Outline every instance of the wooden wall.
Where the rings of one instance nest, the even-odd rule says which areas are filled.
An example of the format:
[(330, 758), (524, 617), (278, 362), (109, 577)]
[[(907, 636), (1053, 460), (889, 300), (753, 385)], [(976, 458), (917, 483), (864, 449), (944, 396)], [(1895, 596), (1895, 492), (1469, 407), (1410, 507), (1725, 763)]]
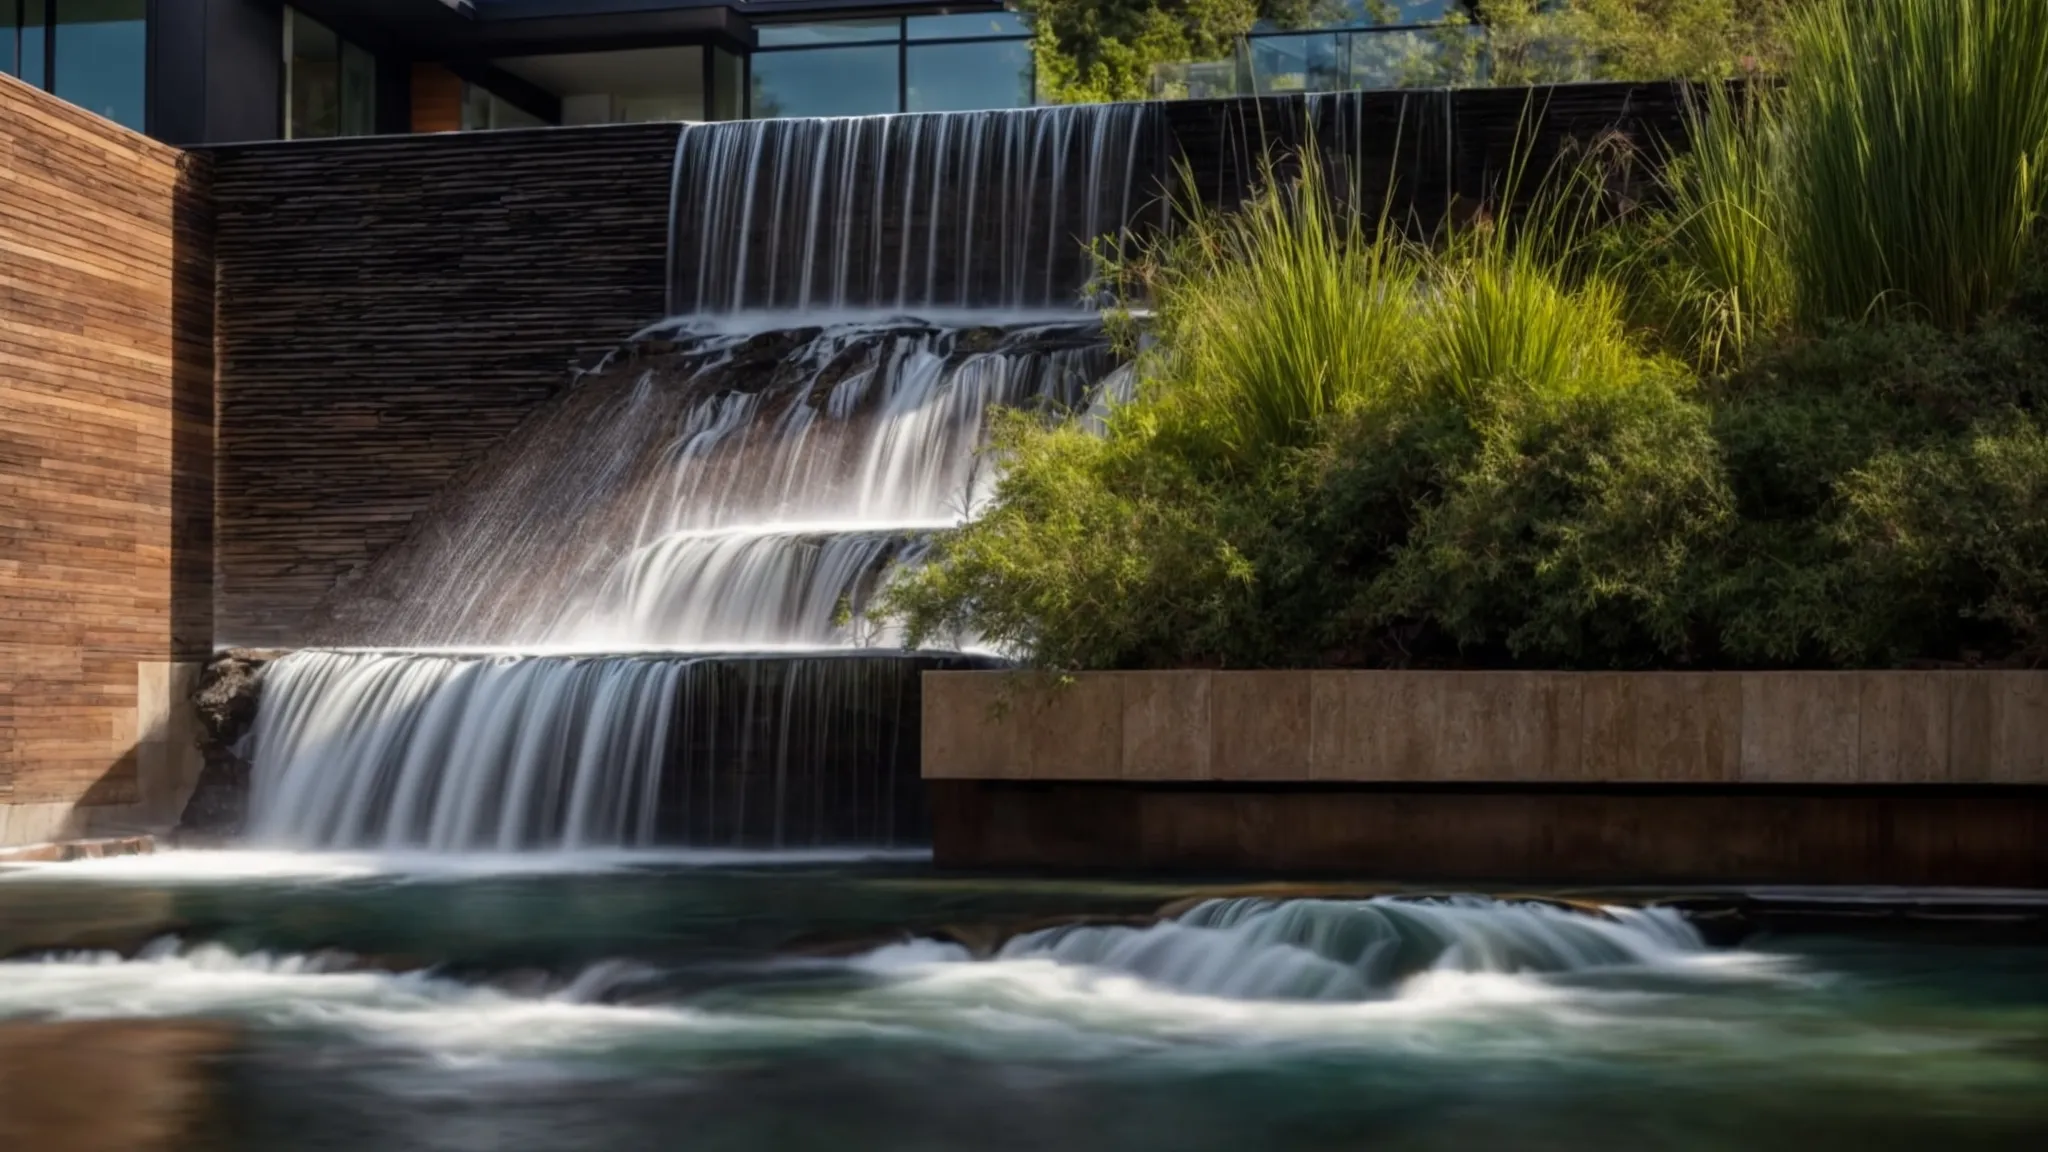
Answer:
[(212, 154), (217, 212), (220, 382), (218, 608), (216, 639), (223, 645), (290, 645), (299, 642), (298, 624), (321, 597), (399, 538), (440, 489), (570, 378), (570, 367), (593, 359), (663, 313), (669, 189), (678, 125), (657, 124), (262, 144), (224, 148)]
[(0, 75), (0, 841), (30, 837), (19, 811), (32, 806), (131, 805), (143, 798), (140, 745), (165, 713), (172, 682), (167, 666), (205, 654), (211, 643), (212, 276), (205, 159), (182, 154)]

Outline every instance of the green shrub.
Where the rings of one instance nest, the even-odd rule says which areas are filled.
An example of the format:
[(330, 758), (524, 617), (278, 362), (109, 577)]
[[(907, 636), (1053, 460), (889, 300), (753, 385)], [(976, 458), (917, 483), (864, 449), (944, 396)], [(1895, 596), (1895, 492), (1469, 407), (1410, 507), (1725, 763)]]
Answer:
[[(2032, 428), (2048, 410), (2048, 331), (2023, 318), (1992, 321), (1973, 333), (1957, 337), (1920, 324), (1834, 327), (1819, 338), (1791, 340), (1757, 357), (1746, 370), (1722, 383), (1715, 401), (1715, 434), (1722, 447), (1739, 522), (1714, 581), (1712, 614), (1726, 659), (1744, 663), (1884, 665), (1908, 656), (2013, 647), (1986, 634), (1971, 640), (1962, 624), (1966, 599), (1929, 612), (1922, 593), (1905, 593), (1912, 582), (1879, 577), (1870, 543), (1869, 476), (1896, 472), (1884, 459), (1940, 459), (1974, 440), (1980, 428)], [(1959, 503), (1957, 518), (1995, 513)], [(2033, 562), (2048, 567), (2048, 553)]]
[(1441, 499), (1419, 510), (1409, 538), (1386, 573), (1355, 595), (1353, 615), (1388, 627), (1405, 619), (1425, 622), (1475, 659), (1574, 667), (1689, 662), (1697, 657), (1698, 570), (1722, 543), (1732, 521), (1731, 504), (1707, 412), (1680, 378), (1647, 376), (1620, 387), (1579, 393), (1555, 404), (1522, 399), (1504, 406), (1483, 426), (1480, 449), (1453, 476)]
[(1842, 585), (1849, 598), (1843, 615), (1857, 626), (1839, 639), (1841, 655), (1889, 662), (1914, 657), (2048, 659), (2048, 474), (2048, 432), (2030, 420), (1981, 426), (1967, 435), (1911, 451), (1886, 451), (1844, 480), (1841, 513), (1831, 529), (1844, 554)]

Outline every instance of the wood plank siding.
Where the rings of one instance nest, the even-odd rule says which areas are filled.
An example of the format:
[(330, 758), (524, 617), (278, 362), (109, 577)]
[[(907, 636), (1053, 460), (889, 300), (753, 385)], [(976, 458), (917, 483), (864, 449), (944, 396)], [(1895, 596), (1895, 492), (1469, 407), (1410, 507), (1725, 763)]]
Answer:
[(160, 714), (162, 701), (138, 701), (138, 667), (202, 656), (211, 645), (212, 262), (206, 163), (0, 75), (0, 804), (126, 804), (138, 801), (138, 712)]
[(288, 645), (299, 642), (298, 624), (325, 594), (399, 538), (443, 486), (570, 379), (570, 367), (600, 355), (663, 313), (669, 190), (679, 126), (653, 124), (297, 142), (224, 148), (213, 155), (218, 220), (220, 525), (216, 638), (223, 644)]

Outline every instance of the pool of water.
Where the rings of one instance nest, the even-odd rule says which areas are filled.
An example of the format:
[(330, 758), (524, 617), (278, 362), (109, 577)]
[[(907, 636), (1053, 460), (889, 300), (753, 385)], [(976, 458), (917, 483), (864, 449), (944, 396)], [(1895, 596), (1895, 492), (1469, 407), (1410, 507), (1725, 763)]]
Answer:
[(2048, 1132), (2048, 948), (1772, 935), (1711, 947), (1674, 912), (1453, 898), (1205, 898), (1179, 885), (939, 876), (915, 857), (751, 856), (408, 858), (214, 853), (46, 865), (0, 873), (0, 1032), (26, 1021), (214, 1021), (228, 1040), (203, 1058), (207, 1148), (270, 1149), (1141, 1149), (2039, 1148)]

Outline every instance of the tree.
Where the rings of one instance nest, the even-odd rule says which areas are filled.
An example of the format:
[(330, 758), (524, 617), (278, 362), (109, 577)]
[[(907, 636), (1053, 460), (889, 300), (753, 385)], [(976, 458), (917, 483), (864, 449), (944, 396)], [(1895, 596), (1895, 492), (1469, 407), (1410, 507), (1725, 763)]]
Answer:
[(1163, 63), (1220, 59), (1229, 54), (1235, 42), (1263, 19), (1284, 27), (1307, 27), (1341, 9), (1341, 0), (1019, 0), (1018, 9), (1033, 21), (1041, 96), (1060, 104), (1149, 98), (1154, 67)]
[[(1383, 70), (1403, 85), (1544, 83), (1594, 79), (1703, 79), (1773, 71), (1785, 62), (1779, 31), (1792, 0), (1457, 0), (1431, 48), (1410, 39), (1367, 38), (1373, 47), (1400, 48), (1423, 58)], [(1347, 12), (1397, 23), (1403, 10), (1396, 0), (1019, 0), (1018, 9), (1033, 20), (1041, 97), (1059, 103), (1144, 99), (1151, 95), (1155, 69), (1162, 64), (1223, 59), (1260, 22), (1287, 29), (1334, 24)]]

